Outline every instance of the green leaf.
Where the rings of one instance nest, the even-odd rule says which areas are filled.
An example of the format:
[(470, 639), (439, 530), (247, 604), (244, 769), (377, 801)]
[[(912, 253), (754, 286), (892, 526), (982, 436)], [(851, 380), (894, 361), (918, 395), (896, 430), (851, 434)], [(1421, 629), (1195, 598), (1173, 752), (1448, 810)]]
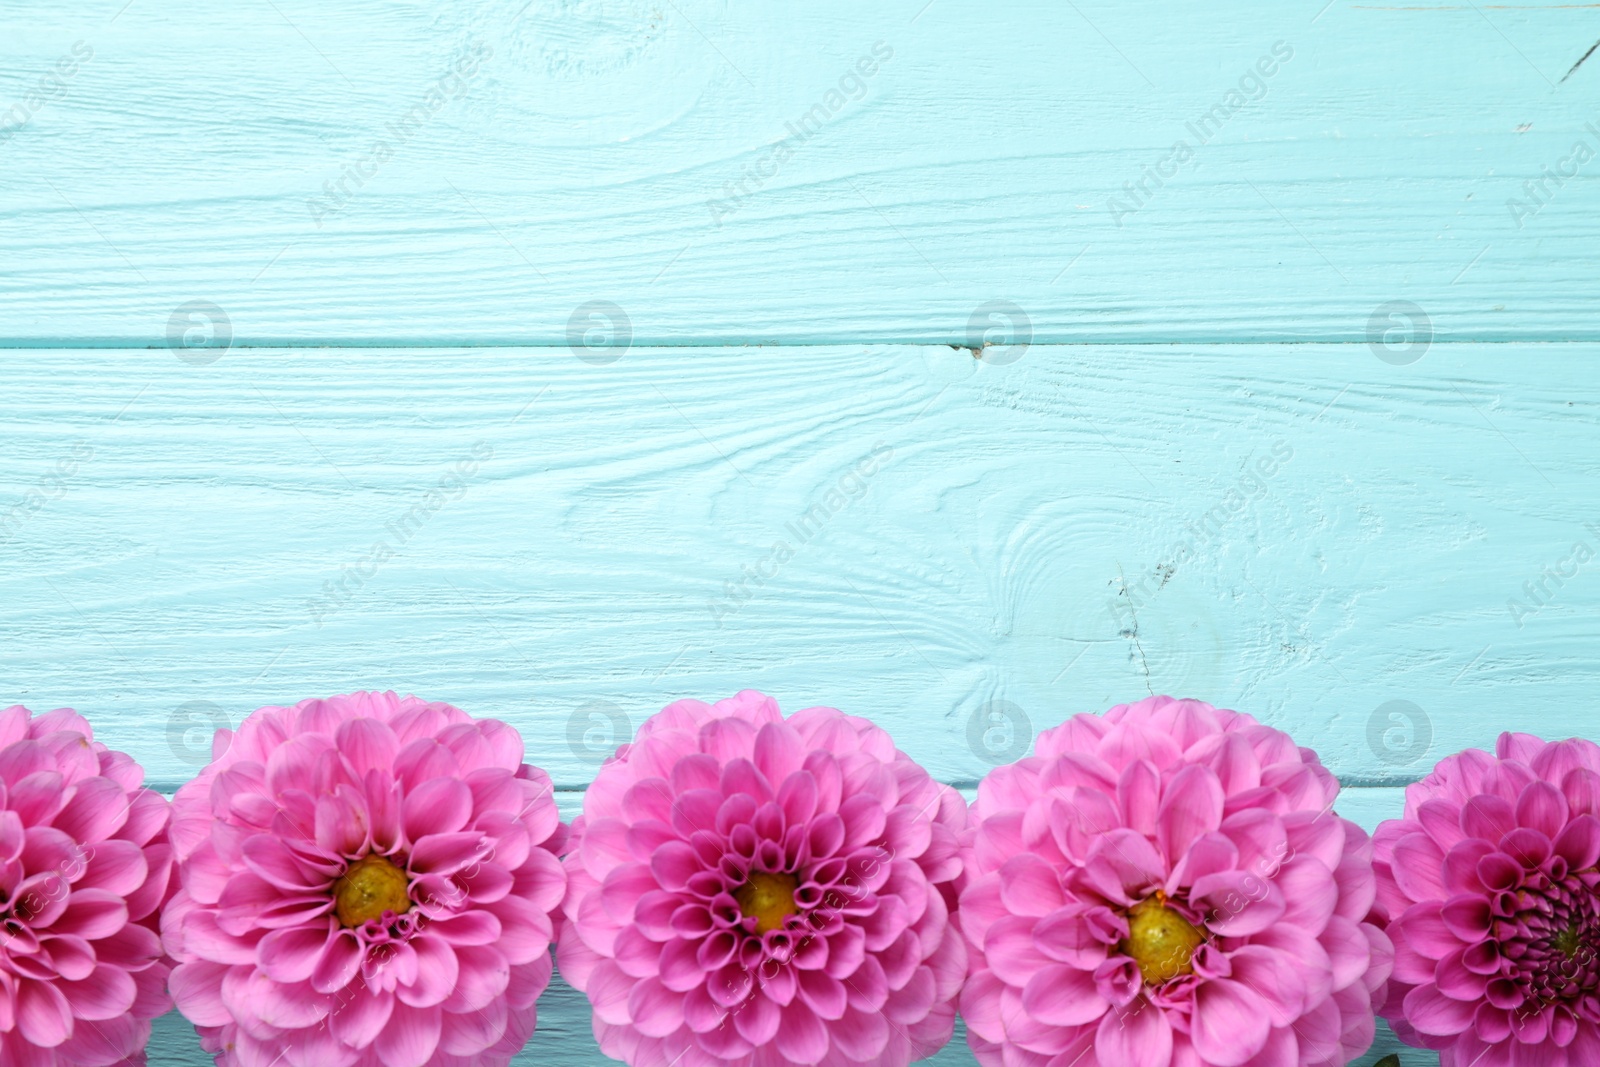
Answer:
[(1376, 1062), (1372, 1067), (1401, 1067), (1401, 1063), (1398, 1054), (1389, 1054)]

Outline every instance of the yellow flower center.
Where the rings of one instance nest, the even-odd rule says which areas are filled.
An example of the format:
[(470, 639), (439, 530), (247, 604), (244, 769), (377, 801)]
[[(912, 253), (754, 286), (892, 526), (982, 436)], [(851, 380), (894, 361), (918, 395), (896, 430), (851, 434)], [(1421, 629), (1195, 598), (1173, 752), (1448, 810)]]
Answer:
[(1166, 894), (1159, 892), (1134, 906), (1128, 913), (1129, 935), (1118, 946), (1118, 950), (1134, 959), (1146, 984), (1156, 985), (1182, 975), (1192, 974), (1192, 954), (1205, 939), (1204, 934), (1166, 904)]
[(333, 888), (336, 915), (344, 927), (356, 927), (375, 919), (380, 919), (386, 911), (398, 915), (410, 910), (411, 904), (407, 891), (409, 882), (404, 871), (382, 856), (369, 854), (351, 864), (344, 875), (335, 881)]
[(758, 932), (763, 933), (782, 927), (786, 918), (799, 911), (794, 899), (794, 894), (799, 885), (798, 879), (792, 874), (777, 872), (754, 872), (746, 883), (735, 889), (733, 895), (743, 915), (756, 918)]

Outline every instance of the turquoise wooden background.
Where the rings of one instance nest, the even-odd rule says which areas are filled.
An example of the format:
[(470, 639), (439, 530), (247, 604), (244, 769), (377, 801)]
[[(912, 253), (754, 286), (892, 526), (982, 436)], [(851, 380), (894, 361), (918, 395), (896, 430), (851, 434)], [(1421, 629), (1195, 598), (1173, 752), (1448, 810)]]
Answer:
[[(1066, 715), (1160, 691), (1247, 709), (1316, 748), (1349, 787), (1341, 810), (1371, 828), (1438, 757), (1511, 728), (1593, 736), (1600, 596), (1597, 408), (1600, 122), (1600, 5), (1126, 0), (757, 4), (704, 0), (58, 2), (16, 0), (0, 50), (0, 701), (78, 708), (168, 790), (199, 768), (209, 730), (264, 704), (372, 686), (412, 691), (515, 723), (575, 814), (599, 755), (665, 702), (760, 686), (790, 708), (825, 702), (874, 717), (937, 776), (964, 788)], [(583, 1000), (556, 980), (522, 1063), (599, 1064)], [(186, 1023), (162, 1021), (152, 1063), (205, 1063)], [(971, 1063), (959, 1036), (937, 1063)]]

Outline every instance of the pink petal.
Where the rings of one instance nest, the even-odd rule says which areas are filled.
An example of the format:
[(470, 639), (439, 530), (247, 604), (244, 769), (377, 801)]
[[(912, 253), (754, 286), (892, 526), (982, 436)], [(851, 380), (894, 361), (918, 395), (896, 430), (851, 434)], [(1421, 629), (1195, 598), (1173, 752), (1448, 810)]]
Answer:
[(675, 1032), (684, 1024), (684, 995), (670, 991), (656, 978), (644, 978), (635, 984), (628, 997), (628, 1014), (634, 1025), (646, 1037), (665, 1037)]
[[(365, 1048), (391, 1030), (398, 1029), (389, 1022), (395, 1015), (395, 993), (370, 993), (364, 989), (346, 998), (341, 998), (330, 1019), (331, 1030), (340, 1041), (351, 1048)], [(413, 1045), (425, 1045), (427, 1038), (426, 1022), (411, 1021), (407, 1024), (422, 1031), (405, 1036)]]
[(1122, 1067), (1168, 1067), (1171, 1060), (1173, 1041), (1172, 1031), (1163, 1011), (1141, 996), (1125, 1011), (1110, 1011), (1103, 1016), (1096, 1031), (1095, 1046), (1097, 1061)]
[(385, 773), (391, 773), (400, 745), (392, 729), (380, 720), (362, 717), (342, 721), (335, 731), (335, 742), (340, 753), (349, 764), (357, 781), (362, 781), (369, 770), (376, 770)]
[(782, 1010), (780, 1021), (775, 1043), (782, 1050), (785, 1061), (803, 1064), (816, 1064), (829, 1052), (829, 1032), (823, 1021), (804, 1003), (795, 1002)]
[(1022, 1007), (1029, 1015), (1042, 1022), (1056, 1026), (1076, 1026), (1093, 1021), (1105, 1013), (1109, 1005), (1097, 988), (1092, 974), (1067, 965), (1051, 965), (1041, 970), (1030, 979), (1022, 994)]
[(780, 783), (801, 768), (804, 754), (798, 734), (786, 722), (767, 722), (758, 729), (753, 754), (753, 761), (769, 782)]
[(1404, 997), (1404, 1013), (1406, 1021), (1420, 1033), (1442, 1037), (1452, 1036), (1470, 1028), (1476, 1004), (1448, 998), (1433, 985), (1423, 985), (1412, 990)]
[(1600, 820), (1589, 814), (1582, 814), (1567, 824), (1555, 838), (1554, 852), (1566, 859), (1570, 870), (1580, 870), (1593, 867), (1600, 859)]
[(353, 931), (338, 929), (325, 943), (319, 958), (309, 978), (312, 988), (321, 993), (335, 993), (347, 987), (357, 974), (365, 952)]
[(73, 1013), (65, 996), (53, 983), (22, 978), (17, 981), (16, 1018), (18, 1032), (28, 1041), (41, 1047), (52, 1048), (66, 1040), (73, 1030)]
[(454, 834), (465, 825), (472, 812), (472, 797), (470, 789), (458, 778), (434, 778), (423, 782), (407, 793), (402, 806), (402, 821), (406, 836), (412, 843), (418, 843), (431, 834)]
[(387, 1024), (376, 1036), (373, 1047), (384, 1067), (424, 1067), (433, 1056), (439, 1041), (441, 1029), (441, 1009), (437, 1007), (417, 1008), (395, 1003)]
[(1536, 830), (1549, 838), (1556, 837), (1568, 821), (1569, 813), (1567, 802), (1559, 790), (1548, 781), (1535, 781), (1527, 786), (1518, 798), (1515, 809), (1515, 820), (1519, 826)]
[(1512, 803), (1503, 797), (1491, 794), (1478, 794), (1469, 798), (1462, 807), (1461, 822), (1462, 828), (1468, 837), (1480, 838), (1497, 844), (1501, 837), (1517, 826)]
[(1396, 843), (1392, 871), (1395, 881), (1411, 900), (1425, 900), (1443, 898), (1446, 894), (1442, 879), (1444, 855), (1432, 838), (1420, 831), (1403, 837)]
[(285, 983), (296, 983), (308, 980), (322, 959), (325, 947), (336, 932), (337, 924), (331, 919), (318, 925), (286, 928), (272, 931), (260, 940), (256, 951), (262, 972), (275, 981)]
[(149, 867), (143, 850), (133, 842), (113, 839), (100, 842), (95, 846), (83, 878), (75, 884), (82, 888), (98, 888), (125, 898), (143, 884), (149, 872)]
[(114, 894), (98, 889), (86, 889), (73, 892), (64, 911), (55, 921), (54, 928), (57, 932), (73, 934), (91, 941), (110, 936), (118, 931), (127, 923), (128, 915), (126, 902)]
[(1241, 983), (1228, 980), (1213, 980), (1202, 983), (1196, 990), (1194, 1014), (1191, 1023), (1191, 1041), (1201, 1057), (1220, 1067), (1233, 1067), (1243, 1063), (1260, 1051), (1266, 1042), (1270, 1028), (1270, 1011), (1259, 995)]
[(232, 1015), (224, 1003), (220, 993), (223, 978), (231, 969), (227, 966), (206, 961), (179, 964), (167, 979), (177, 1007), (191, 1022), (201, 1026), (221, 1026), (233, 1021)]
[(123, 824), (127, 817), (127, 794), (119, 785), (107, 778), (94, 777), (86, 779), (74, 787), (72, 797), (54, 819), (53, 824), (80, 842), (87, 844), (98, 843), (112, 836)]
[(685, 842), (675, 841), (661, 846), (650, 860), (650, 870), (660, 888), (670, 891), (678, 891), (684, 889), (689, 879), (704, 869), (704, 865), (695, 850)]
[(891, 1037), (890, 1024), (880, 1013), (849, 1009), (843, 1018), (834, 1023), (831, 1028), (833, 1044), (849, 1062), (865, 1064), (878, 1062)]
[(457, 980), (454, 988), (442, 1005), (447, 1013), (473, 1012), (481, 1009), (505, 992), (510, 980), (510, 967), (504, 956), (491, 946), (458, 946), (453, 947), (459, 964)]
[[(1288, 907), (1282, 889), (1247, 871), (1231, 870), (1198, 878), (1190, 892), (1191, 903), (1204, 911), (1206, 925), (1212, 930), (1225, 936), (1242, 937), (1259, 933), (1280, 921)], [(1336, 891), (1330, 880), (1326, 890), (1331, 900)]]
[(1170, 863), (1177, 863), (1200, 834), (1218, 829), (1222, 820), (1224, 799), (1220, 782), (1211, 768), (1193, 764), (1181, 768), (1166, 784), (1157, 818), (1157, 841)]
[(737, 1032), (753, 1045), (760, 1046), (770, 1043), (777, 1033), (781, 1020), (781, 1009), (769, 999), (758, 992), (730, 1012)]
[(484, 835), (475, 831), (433, 834), (418, 840), (410, 854), (408, 868), (414, 874), (429, 874), (448, 876), (456, 873), (476, 862), (486, 859), (492, 846)]
[(1467, 946), (1452, 931), (1442, 917), (1442, 906), (1435, 901), (1412, 906), (1399, 919), (1394, 929), (1395, 936), (1407, 943), (1412, 949), (1433, 960), (1441, 959)]
[(1047, 915), (1066, 904), (1058, 874), (1046, 862), (1030, 852), (1010, 858), (1000, 869), (999, 874), (1002, 901), (1013, 914), (1041, 917)]
[(554, 932), (549, 916), (524, 899), (514, 896), (508, 896), (502, 900), (483, 906), (499, 919), (502, 927), (501, 937), (495, 944), (513, 965), (528, 963), (547, 952)]
[(104, 1021), (126, 1013), (133, 1007), (137, 994), (134, 978), (121, 968), (102, 964), (95, 967), (89, 975), (78, 981), (62, 981), (61, 986), (76, 1018), (88, 1021)]
[(450, 995), (458, 980), (459, 966), (457, 957), (451, 947), (442, 937), (433, 936), (430, 929), (408, 942), (417, 954), (417, 977), (414, 983), (397, 987), (396, 996), (399, 1001), (414, 1008), (427, 1008), (444, 1002)]

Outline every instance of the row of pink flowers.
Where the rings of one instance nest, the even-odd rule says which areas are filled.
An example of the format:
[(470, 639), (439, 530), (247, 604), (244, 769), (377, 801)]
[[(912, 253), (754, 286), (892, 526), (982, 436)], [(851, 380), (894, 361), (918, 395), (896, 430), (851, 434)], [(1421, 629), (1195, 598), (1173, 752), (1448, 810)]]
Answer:
[(1075, 718), (1038, 736), (1033, 754), (988, 774), (971, 805), (912, 761), (871, 721), (819, 706), (784, 717), (772, 699), (748, 690), (714, 704), (683, 699), (654, 716), (600, 768), (571, 827), (561, 824), (548, 775), (527, 763), (517, 731), (445, 704), (372, 692), (259, 709), (236, 731), (217, 731), (212, 762), (168, 803), (128, 756), (106, 749), (76, 712), (0, 711), (0, 1067), (138, 1067), (155, 1017), (176, 1005), (221, 1067), (504, 1067), (530, 1038), (553, 967), (589, 998), (601, 1050), (636, 1067), (905, 1066), (949, 1042), (959, 1010), (972, 1050), (984, 1067), (1342, 1067), (1369, 1049), (1379, 1015), (1408, 1043), (1438, 1050), (1444, 1067), (1589, 1067), (1600, 1057), (1600, 747), (1506, 733), (1494, 751), (1455, 754), (1407, 791), (1405, 812), (1371, 837), (1334, 812), (1339, 785), (1311, 751), (1245, 714), (1163, 696)]

